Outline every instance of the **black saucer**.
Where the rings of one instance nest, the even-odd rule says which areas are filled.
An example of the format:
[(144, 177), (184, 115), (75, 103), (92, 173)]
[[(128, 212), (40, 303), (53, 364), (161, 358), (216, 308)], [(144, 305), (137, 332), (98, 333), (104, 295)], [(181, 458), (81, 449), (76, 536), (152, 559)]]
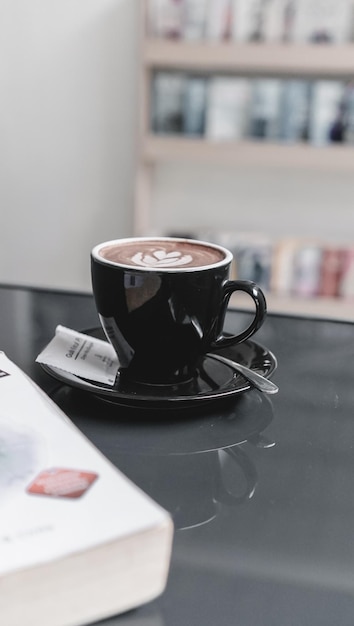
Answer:
[[(64, 384), (92, 393), (100, 399), (114, 404), (146, 408), (180, 408), (198, 403), (227, 398), (249, 390), (251, 386), (246, 380), (229, 365), (213, 358), (214, 354), (210, 353), (200, 359), (196, 376), (189, 381), (176, 385), (148, 385), (130, 381), (118, 375), (116, 382), (113, 387), (87, 380), (54, 367), (42, 364), (43, 369), (49, 374)], [(276, 357), (266, 348), (251, 340), (247, 341), (219, 351), (217, 353), (239, 362), (255, 370), (264, 376), (269, 377), (277, 367)], [(106, 339), (100, 327), (83, 331), (84, 333), (101, 339)]]

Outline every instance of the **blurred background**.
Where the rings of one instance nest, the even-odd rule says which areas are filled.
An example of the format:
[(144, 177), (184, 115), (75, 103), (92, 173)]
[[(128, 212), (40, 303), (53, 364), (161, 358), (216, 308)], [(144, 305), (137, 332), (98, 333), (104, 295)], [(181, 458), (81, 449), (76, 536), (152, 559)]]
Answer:
[(354, 77), (353, 0), (282, 0), (84, 0), (2, 0), (0, 6), (0, 83), (1, 87), (0, 148), (0, 283), (90, 291), (89, 252), (98, 241), (140, 234), (179, 234), (217, 241), (232, 249), (236, 259), (234, 275), (259, 281), (269, 296), (271, 310), (307, 311), (352, 319), (354, 288), (354, 145), (354, 101), (352, 82)]
[(0, 4), (0, 83), (1, 87), (0, 146), (0, 206), (1, 216), (0, 239), (0, 282), (26, 284), (85, 290), (90, 289), (89, 268), (89, 253), (93, 244), (105, 239), (129, 235), (132, 230), (133, 195), (137, 115), (138, 3), (134, 0), (2, 0)]

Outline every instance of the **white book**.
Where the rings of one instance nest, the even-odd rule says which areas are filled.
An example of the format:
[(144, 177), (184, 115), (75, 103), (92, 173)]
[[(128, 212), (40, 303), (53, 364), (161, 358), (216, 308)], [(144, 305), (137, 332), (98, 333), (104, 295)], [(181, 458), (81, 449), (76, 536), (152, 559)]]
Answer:
[(4, 353), (0, 353), (0, 607), (1, 623), (7, 626), (76, 626), (97, 621), (128, 610), (154, 598), (164, 590), (169, 567), (173, 528), (170, 516), (123, 475), (96, 449), (65, 415)]
[(187, 40), (199, 40), (205, 37), (206, 22), (207, 16), (208, 0), (184, 0), (184, 14), (183, 37)]
[(270, 288), (270, 283), (273, 253), (273, 243), (272, 239), (263, 233), (231, 230), (215, 230), (207, 231), (201, 234), (204, 239), (225, 247), (229, 249), (233, 254), (232, 275), (232, 279), (248, 280), (252, 280), (266, 290)]
[(352, 0), (297, 0), (296, 4), (293, 27), (293, 41), (298, 42), (339, 43), (350, 41), (352, 23), (352, 11), (353, 9)]
[(256, 283), (263, 289), (267, 290), (270, 286), (273, 248), (273, 244), (267, 236), (255, 234), (250, 235), (244, 234), (234, 235), (234, 240), (230, 248), (234, 256), (236, 278), (242, 280), (251, 280)]
[(281, 98), (283, 87), (283, 82), (278, 79), (257, 79), (253, 81), (251, 110), (250, 133), (251, 138), (264, 139), (271, 141), (279, 140), (280, 130), (281, 106)]
[(265, 0), (263, 24), (264, 42), (282, 41), (284, 39), (285, 31), (285, 23), (287, 4), (286, 6), (287, 0)]
[(348, 83), (345, 88), (345, 110), (346, 122), (345, 141), (350, 144), (354, 144), (354, 83)]
[(299, 246), (294, 258), (294, 267), (292, 291), (294, 295), (309, 297), (318, 295), (320, 285), (320, 281), (322, 257), (322, 247), (318, 244), (305, 243)]
[(319, 146), (329, 144), (333, 139), (333, 135), (336, 124), (340, 121), (341, 111), (341, 106), (344, 94), (344, 86), (342, 82), (334, 80), (319, 80), (314, 83), (313, 88), (311, 102), (309, 124), (309, 141), (313, 144)]
[(278, 241), (274, 249), (273, 262), (271, 276), (271, 289), (275, 294), (282, 295), (287, 295), (292, 293), (294, 280), (294, 267), (295, 257), (301, 244), (299, 240), (295, 238), (286, 238)]
[(183, 0), (148, 0), (147, 9), (147, 29), (150, 36), (161, 38), (180, 38), (183, 30)]
[(200, 76), (188, 76), (186, 80), (184, 102), (183, 127), (184, 134), (200, 136), (204, 134), (205, 128), (205, 122), (207, 98), (207, 78)]
[(207, 39), (214, 41), (219, 41), (231, 38), (233, 6), (233, 0), (208, 0), (208, 4), (206, 26), (206, 31), (205, 35)]
[(308, 130), (310, 110), (311, 94), (311, 82), (306, 80), (296, 79), (284, 80), (281, 101), (280, 127), (279, 132), (281, 140), (287, 143), (299, 142), (307, 140), (308, 136)]
[(293, 35), (294, 23), (296, 7), (297, 0), (285, 0), (284, 12), (284, 16), (283, 31), (282, 39), (284, 43), (290, 43), (293, 39)]
[(179, 72), (175, 73), (171, 72), (160, 71), (155, 74), (152, 85), (152, 125), (153, 129), (156, 133), (167, 134), (177, 134), (182, 132), (183, 124), (185, 84), (185, 75)]
[(353, 0), (349, 0), (351, 3), (351, 8), (350, 23), (348, 29), (348, 43), (353, 43), (354, 41), (354, 2), (351, 1)]
[(264, 40), (264, 18), (265, 4), (266, 0), (233, 0), (232, 17), (232, 35), (234, 40), (241, 42), (253, 41), (255, 42)]
[(248, 79), (229, 77), (213, 77), (210, 82), (208, 92), (208, 101), (206, 123), (206, 135), (208, 139), (215, 140), (238, 140), (244, 137), (247, 129), (250, 94), (250, 85)]
[(349, 247), (346, 251), (345, 256), (343, 271), (338, 291), (340, 296), (346, 298), (354, 299), (354, 248)]

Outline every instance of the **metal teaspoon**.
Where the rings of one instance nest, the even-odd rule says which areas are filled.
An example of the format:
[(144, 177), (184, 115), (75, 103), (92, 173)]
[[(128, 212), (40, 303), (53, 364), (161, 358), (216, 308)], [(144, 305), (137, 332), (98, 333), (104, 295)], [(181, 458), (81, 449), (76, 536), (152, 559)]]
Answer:
[(275, 384), (268, 379), (247, 367), (239, 363), (225, 357), (212, 353), (208, 353), (208, 356), (214, 359), (227, 364), (235, 370), (242, 374), (252, 385), (264, 393), (273, 394), (277, 393), (280, 389)]

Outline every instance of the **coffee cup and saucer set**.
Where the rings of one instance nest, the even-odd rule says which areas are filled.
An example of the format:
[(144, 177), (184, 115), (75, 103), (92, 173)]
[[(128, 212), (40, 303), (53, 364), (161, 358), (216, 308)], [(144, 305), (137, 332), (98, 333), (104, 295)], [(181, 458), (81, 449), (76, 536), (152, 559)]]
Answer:
[[(88, 335), (109, 342), (118, 358), (119, 369), (113, 386), (95, 382), (47, 364), (43, 366), (45, 371), (63, 383), (90, 393), (108, 403), (146, 409), (153, 408), (183, 408), (236, 396), (265, 381), (264, 391), (275, 393), (278, 389), (269, 379), (277, 367), (276, 358), (272, 352), (251, 338), (262, 325), (266, 316), (266, 301), (262, 289), (251, 281), (229, 279), (233, 256), (231, 252), (222, 246), (197, 240), (168, 237), (137, 237), (104, 242), (95, 246), (91, 253), (92, 286), (100, 327), (83, 331)], [(247, 328), (236, 334), (226, 333), (223, 328), (230, 297), (234, 292), (244, 292), (253, 300), (255, 312)], [(258, 374), (258, 380), (250, 382), (245, 369), (240, 373), (242, 367)]]

